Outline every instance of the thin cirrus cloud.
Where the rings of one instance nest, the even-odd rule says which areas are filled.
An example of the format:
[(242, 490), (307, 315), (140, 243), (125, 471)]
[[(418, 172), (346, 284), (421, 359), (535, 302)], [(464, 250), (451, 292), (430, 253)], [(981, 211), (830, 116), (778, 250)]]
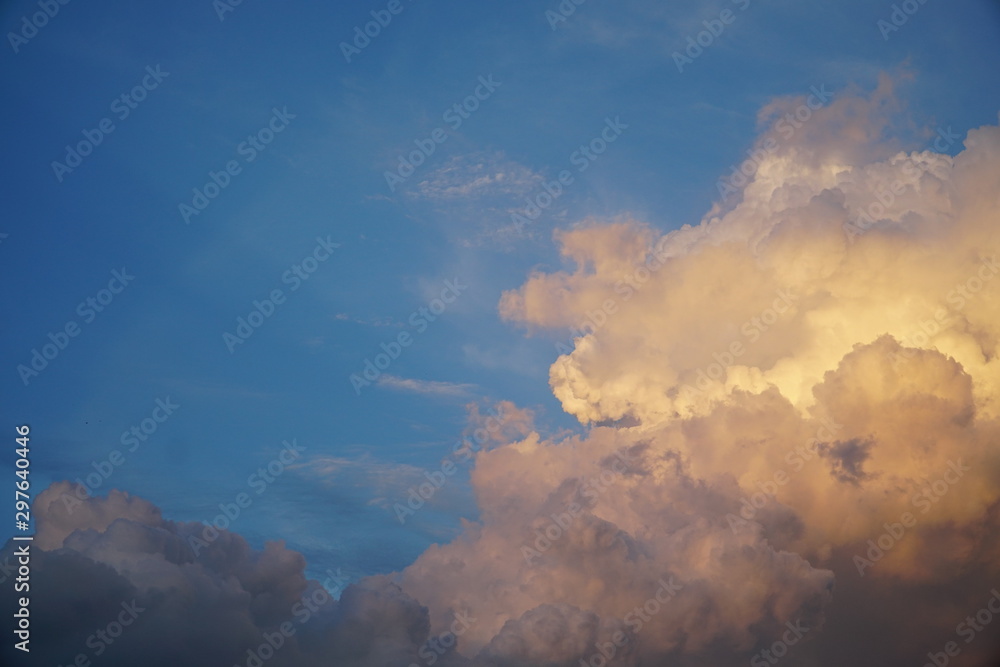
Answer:
[(412, 195), (431, 200), (451, 200), (473, 198), (479, 199), (504, 196), (516, 196), (526, 194), (541, 184), (543, 177), (527, 167), (509, 159), (501, 152), (490, 153), (478, 152), (453, 157), (418, 183), (417, 189)]
[(476, 385), (469, 384), (413, 379), (383, 374), (378, 378), (377, 385), (392, 390), (431, 396), (462, 397), (468, 397)]
[[(461, 245), (470, 248), (488, 245), (510, 250), (517, 241), (532, 237), (536, 233), (533, 228), (526, 229), (513, 224), (512, 214), (523, 211), (531, 198), (541, 191), (546, 178), (543, 174), (507, 157), (502, 151), (479, 151), (451, 157), (440, 167), (431, 172), (406, 194), (416, 203), (429, 206), (463, 237)], [(548, 217), (560, 216), (564, 208), (562, 202), (547, 214)]]

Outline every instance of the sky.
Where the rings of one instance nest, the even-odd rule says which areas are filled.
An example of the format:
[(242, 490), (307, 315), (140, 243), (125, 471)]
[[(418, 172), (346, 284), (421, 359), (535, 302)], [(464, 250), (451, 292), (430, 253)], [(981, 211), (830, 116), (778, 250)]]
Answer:
[[(5, 627), (4, 664), (92, 664), (293, 665), (761, 665), (987, 665), (1000, 651), (988, 601), (999, 594), (1000, 311), (996, 222), (1000, 176), (1000, 4), (981, 0), (836, 3), (820, 6), (777, 0), (462, 3), (403, 0), (321, 3), (208, 0), (177, 4), (0, 1), (0, 103), (7, 118), (2, 186), (0, 418), (13, 446), (23, 425), (30, 431), (30, 476), (19, 477), (16, 446), (0, 459), (3, 480), (30, 480), (30, 525), (0, 524), (0, 599), (14, 607), (13, 536), (33, 535), (31, 654), (18, 650)], [(113, 642), (88, 640), (132, 602), (146, 610)]]

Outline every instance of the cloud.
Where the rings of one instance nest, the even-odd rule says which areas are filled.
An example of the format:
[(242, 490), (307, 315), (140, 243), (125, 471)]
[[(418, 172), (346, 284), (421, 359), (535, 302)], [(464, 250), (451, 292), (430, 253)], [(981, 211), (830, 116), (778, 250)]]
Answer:
[(524, 166), (506, 158), (503, 152), (477, 152), (470, 154), (453, 156), (444, 165), (430, 173), (427, 177), (419, 182), (415, 195), (432, 200), (478, 200), (501, 197), (519, 197), (528, 194), (542, 184), (543, 177)]
[[(500, 316), (528, 328), (572, 333), (575, 342), (550, 368), (550, 385), (566, 411), (589, 427), (585, 435), (551, 439), (534, 432), (519, 441), (479, 454), (472, 479), (482, 520), (452, 543), (428, 551), (403, 573), (403, 586), (430, 608), (433, 627), (439, 610), (466, 606), (481, 622), (460, 640), (462, 652), (499, 663), (575, 664), (589, 655), (569, 639), (543, 651), (545, 628), (557, 628), (593, 643), (596, 625), (625, 619), (668, 574), (686, 586), (649, 624), (654, 630), (625, 631), (637, 654), (619, 655), (622, 664), (701, 664), (695, 657), (712, 651), (716, 664), (742, 664), (782, 635), (782, 623), (800, 621), (812, 629), (796, 652), (801, 664), (908, 664), (952, 638), (963, 608), (976, 611), (999, 573), (990, 554), (1000, 498), (1000, 466), (989, 445), (998, 439), (1000, 323), (995, 213), (1000, 175), (1000, 127), (973, 129), (956, 156), (900, 149), (892, 135), (900, 109), (890, 78), (871, 94), (846, 91), (769, 152), (763, 143), (805, 98), (778, 99), (761, 113), (767, 128), (755, 149), (762, 155), (736, 200), (715, 206), (700, 224), (663, 235), (638, 220), (587, 221), (555, 234), (568, 269), (531, 275), (523, 286), (502, 295)], [(862, 616), (888, 638), (905, 636), (885, 619), (923, 640), (870, 649), (822, 630), (828, 618), (845, 629), (847, 613)], [(947, 614), (913, 602), (927, 586), (949, 591)], [(611, 469), (616, 452), (628, 454), (627, 470)], [(981, 656), (997, 644), (979, 640)]]
[(388, 317), (380, 317), (364, 318), (344, 313), (338, 313), (334, 315), (334, 319), (341, 321), (345, 321), (366, 326), (373, 326), (380, 327), (387, 326), (400, 327), (405, 325)]
[(462, 397), (467, 396), (476, 385), (403, 378), (384, 374), (379, 377), (378, 386), (400, 391), (404, 391), (426, 395)]
[[(535, 235), (534, 228), (523, 229), (514, 223), (512, 214), (521, 213), (525, 207), (533, 206), (529, 200), (540, 192), (546, 179), (545, 175), (506, 157), (502, 151), (487, 152), (480, 151), (451, 157), (443, 166), (431, 172), (407, 193), (413, 201), (433, 207), (435, 216), (454, 226), (461, 239), (457, 242), (466, 247), (479, 247), (484, 245), (509, 251), (515, 243)], [(563, 209), (548, 211), (549, 218), (562, 215)]]
[[(207, 534), (205, 524), (165, 521), (157, 508), (146, 501), (114, 490), (105, 498), (89, 498), (70, 508), (64, 498), (73, 492), (73, 484), (59, 481), (38, 495), (34, 505), (39, 533), (31, 553), (32, 664), (70, 664), (81, 654), (95, 665), (177, 665), (208, 666), (258, 664), (262, 655), (268, 665), (306, 667), (332, 664), (370, 667), (415, 662), (430, 627), (426, 610), (386, 577), (372, 577), (348, 587), (337, 602), (318, 583), (304, 576), (305, 559), (279, 542), (267, 542), (262, 550), (251, 549), (243, 538), (224, 529)], [(5, 642), (1, 652), (5, 663), (15, 663), (13, 642)], [(13, 615), (14, 598), (6, 594), (2, 599), (3, 613)], [(0, 562), (12, 558), (16, 543), (10, 541), (0, 554)], [(442, 664), (458, 664), (450, 656)]]
[(290, 468), (298, 468), (303, 469), (308, 473), (331, 481), (345, 475), (350, 476), (353, 480), (364, 479), (369, 481), (377, 480), (384, 486), (395, 486), (418, 477), (421, 469), (411, 465), (377, 461), (367, 456), (359, 458), (352, 458), (318, 455), (302, 463), (293, 464)]
[[(971, 129), (957, 155), (901, 150), (893, 137), (900, 108), (891, 79), (885, 78), (870, 96), (848, 90), (768, 151), (780, 118), (804, 103), (803, 97), (777, 100), (762, 111), (766, 129), (755, 150), (760, 156), (736, 200), (715, 206), (700, 224), (661, 235), (642, 221), (585, 222), (555, 235), (569, 269), (531, 275), (521, 288), (504, 293), (499, 310), (504, 319), (531, 328), (574, 333), (574, 344), (550, 368), (550, 385), (566, 411), (586, 425), (625, 422), (615, 434), (621, 448), (644, 443), (638, 470), (654, 470), (658, 461), (676, 457), (679, 477), (654, 476), (672, 495), (650, 500), (639, 475), (626, 476), (578, 520), (572, 549), (569, 536), (541, 556), (560, 559), (546, 577), (563, 591), (541, 590), (528, 572), (512, 567), (501, 582), (532, 582), (513, 591), (491, 582), (511, 618), (545, 601), (622, 613), (607, 596), (588, 599), (588, 583), (639, 571), (636, 562), (659, 561), (683, 578), (700, 580), (696, 566), (726, 555), (726, 541), (709, 531), (685, 534), (684, 545), (697, 545), (699, 560), (686, 564), (663, 527), (666, 506), (705, 526), (727, 514), (754, 554), (753, 590), (767, 590), (769, 560), (794, 554), (806, 564), (775, 588), (800, 595), (778, 615), (751, 597), (725, 633), (704, 639), (703, 647), (744, 635), (733, 651), (765, 645), (764, 618), (787, 619), (810, 610), (842, 620), (845, 607), (883, 629), (886, 622), (866, 612), (868, 595), (896, 601), (892, 621), (947, 642), (965, 605), (976, 605), (998, 575), (984, 530), (995, 531), (1000, 467), (990, 445), (1000, 436), (1000, 298), (1000, 242), (995, 231), (996, 193), (1000, 184), (1000, 127)], [(526, 442), (515, 446), (525, 463), (480, 456), (474, 477), (481, 505), (513, 505), (498, 492), (516, 482), (522, 505), (510, 516), (487, 512), (473, 542), (426, 553), (406, 574), (421, 599), (450, 595), (416, 588), (436, 575), (433, 561), (460, 563), (463, 572), (496, 555), (508, 532), (518, 533), (519, 516), (552, 516), (552, 502), (580, 472), (579, 458), (596, 462), (612, 449), (581, 455), (606, 435), (592, 427), (585, 442)], [(924, 586), (947, 586), (954, 613), (907, 618), (907, 605)], [(879, 663), (839, 636), (833, 655), (853, 655), (857, 664), (900, 664), (921, 659), (920, 648), (878, 649)], [(875, 582), (823, 600), (816, 584), (835, 577)], [(738, 597), (748, 586), (715, 572), (703, 581)], [(700, 485), (718, 495), (696, 506), (679, 491)], [(604, 534), (602, 567), (588, 569), (586, 545), (598, 542)], [(843, 664), (806, 647), (825, 643), (815, 639), (796, 650), (820, 664)], [(641, 637), (643, 650), (670, 655), (671, 645)], [(854, 559), (890, 530), (868, 565)], [(727, 627), (714, 616), (703, 627)]]
[[(510, 324), (571, 334), (574, 343), (550, 367), (551, 390), (582, 426), (581, 433), (540, 433), (532, 412), (504, 402), (493, 418), (473, 403), (469, 430), (480, 434), (470, 481), (481, 515), (449, 543), (433, 545), (402, 572), (361, 580), (325, 606), (269, 664), (422, 665), (470, 665), (577, 665), (614, 650), (610, 666), (743, 665), (782, 641), (793, 665), (916, 665), (957, 638), (959, 624), (986, 604), (999, 578), (1000, 518), (1000, 288), (996, 215), (1000, 185), (1000, 126), (970, 130), (954, 156), (932, 151), (901, 151), (892, 136), (900, 109), (890, 79), (869, 95), (847, 90), (770, 151), (765, 149), (779, 119), (803, 99), (777, 100), (762, 112), (765, 123), (756, 161), (738, 196), (716, 204), (699, 224), (664, 234), (637, 220), (587, 221), (555, 234), (567, 267), (533, 274), (501, 298), (499, 312)], [(149, 620), (112, 649), (132, 660), (141, 645), (178, 663), (231, 664), (318, 584), (304, 579), (302, 557), (275, 542), (256, 552), (228, 531), (195, 555), (189, 539), (205, 527), (166, 521), (150, 503), (118, 493), (85, 501), (70, 516), (59, 498), (71, 485), (58, 482), (37, 499), (38, 553), (40, 627), (64, 627), (46, 658), (66, 661), (85, 637), (125, 597), (149, 606)], [(983, 665), (998, 648), (994, 633), (962, 646), (963, 657)], [(455, 385), (389, 378), (390, 388), (455, 396)], [(323, 458), (315, 470), (335, 475), (352, 462)], [(789, 624), (803, 629), (792, 644)]]

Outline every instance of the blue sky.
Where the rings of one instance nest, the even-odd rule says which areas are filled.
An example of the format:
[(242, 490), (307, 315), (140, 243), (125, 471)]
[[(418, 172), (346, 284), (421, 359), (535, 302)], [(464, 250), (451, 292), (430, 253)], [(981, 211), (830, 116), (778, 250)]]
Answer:
[[(426, 469), (437, 469), (467, 426), (467, 404), (506, 400), (534, 409), (547, 432), (579, 428), (547, 388), (557, 337), (504, 323), (496, 310), (502, 292), (520, 287), (534, 268), (550, 271), (563, 266), (551, 232), (587, 218), (610, 219), (627, 214), (663, 231), (698, 222), (718, 198), (717, 180), (743, 159), (758, 134), (757, 111), (775, 97), (807, 95), (811, 87), (875, 89), (879, 72), (908, 72), (899, 85), (903, 122), (894, 130), (903, 149), (927, 149), (938, 126), (961, 132), (996, 121), (1000, 102), (1000, 12), (994, 2), (930, 0), (885, 40), (876, 23), (891, 16), (892, 3), (853, 1), (818, 6), (782, 1), (664, 3), (587, 1), (553, 29), (545, 14), (559, 3), (401, 2), (402, 11), (348, 64), (339, 46), (386, 3), (244, 2), (220, 19), (210, 1), (174, 5), (69, 2), (15, 53), (8, 37), (0, 53), (0, 104), (5, 110), (2, 245), (2, 422), (32, 424), (34, 488), (84, 475), (119, 446), (120, 434), (150, 416), (160, 398), (181, 406), (103, 484), (144, 496), (173, 520), (206, 520), (247, 486), (247, 476), (276, 457), (286, 439), (306, 446), (303, 464), (283, 473), (233, 527), (256, 545), (278, 537), (307, 556), (312, 575), (340, 566), (353, 577), (402, 569), (430, 544), (457, 534), (460, 518), (477, 516), (466, 485), (451, 485), (435, 508), (402, 527), (379, 497), (395, 503)], [(510, 214), (566, 169), (575, 180), (524, 234), (510, 234)], [(414, 339), (385, 372), (400, 380), (355, 391), (349, 379), (403, 331)], [(222, 338), (276, 287), (288, 299), (232, 354)], [(27, 386), (16, 369), (73, 319), (81, 332)], [(410, 179), (391, 192), (384, 174), (441, 126), (448, 134)], [(241, 170), (189, 225), (177, 209), (233, 159)], [(727, 8), (736, 18), (680, 73), (671, 55)], [(76, 168), (58, 180), (51, 165), (108, 117), (115, 127)], [(573, 153), (599, 135), (610, 117), (628, 126), (583, 173), (572, 162)], [(76, 309), (123, 269), (136, 277), (89, 323)], [(409, 319), (455, 279), (468, 288), (420, 333)], [(281, 277), (314, 251), (318, 237), (340, 244), (294, 292)], [(251, 162), (238, 146), (270, 123), (274, 108), (295, 116)], [(454, 131), (441, 114), (474, 93), (482, 76), (500, 83)], [(122, 120), (111, 105), (147, 77), (147, 66), (168, 73)], [(22, 17), (39, 10), (32, 1), (0, 4), (4, 33), (21, 30)]]

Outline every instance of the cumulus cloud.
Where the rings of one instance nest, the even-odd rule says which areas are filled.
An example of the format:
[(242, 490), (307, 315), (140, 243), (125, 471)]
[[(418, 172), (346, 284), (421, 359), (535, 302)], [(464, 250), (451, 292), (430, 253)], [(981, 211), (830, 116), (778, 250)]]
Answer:
[[(882, 577), (895, 577), (897, 600), (907, 599), (906, 587), (953, 584), (952, 597), (972, 604), (996, 576), (983, 526), (994, 526), (999, 472), (994, 444), (999, 439), (1000, 241), (994, 231), (1000, 181), (1000, 127), (971, 129), (956, 156), (925, 151), (901, 151), (893, 137), (900, 111), (892, 80), (885, 78), (870, 96), (848, 91), (778, 137), (779, 124), (808, 98), (779, 99), (761, 112), (770, 124), (754, 148), (738, 196), (716, 205), (699, 224), (661, 235), (639, 220), (587, 221), (555, 235), (568, 269), (531, 275), (522, 287), (503, 294), (500, 315), (531, 330), (571, 331), (575, 342), (550, 368), (550, 385), (563, 407), (583, 424), (621, 423), (616, 439), (647, 443), (642, 465), (673, 455), (685, 479), (718, 493), (715, 509), (690, 508), (691, 521), (728, 515), (733, 532), (744, 535), (762, 565), (769, 549), (803, 558), (805, 566), (775, 588), (800, 591), (795, 603), (805, 609), (825, 575), (874, 581), (868, 595), (886, 587)], [(576, 536), (597, 528), (590, 518), (595, 512), (622, 546), (616, 571), (635, 572), (634, 552), (678, 569), (683, 562), (672, 548), (642, 534), (662, 522), (664, 506), (685, 507), (676, 495), (646, 504), (633, 477), (578, 521)], [(586, 550), (574, 549), (548, 577), (585, 609), (614, 609), (614, 605), (579, 599), (593, 573), (573, 580), (573, 571), (586, 568)], [(530, 455), (546, 488), (558, 489), (580, 463), (541, 464), (562, 448), (538, 443), (545, 456)], [(732, 596), (748, 586), (767, 590), (767, 568), (761, 567), (735, 582), (718, 573), (706, 579)], [(723, 538), (708, 532), (687, 537), (703, 549), (698, 565), (725, 548)], [(521, 476), (518, 492), (539, 516), (552, 507)], [(742, 609), (740, 620), (756, 628), (764, 608), (756, 601)], [(853, 604), (864, 615), (866, 592), (853, 591), (830, 610)], [(476, 480), (488, 485), (494, 462), (484, 455), (477, 463)], [(479, 540), (509, 522), (486, 514)], [(942, 637), (964, 617), (956, 614), (935, 627)], [(485, 544), (462, 551), (461, 563), (491, 549)], [(539, 586), (526, 586), (504, 600), (530, 598)], [(729, 639), (740, 634), (714, 620), (701, 629), (725, 627)], [(592, 428), (585, 440), (593, 446), (604, 429)], [(679, 494), (684, 483), (656, 478)], [(888, 659), (922, 655), (916, 647)], [(949, 130), (935, 141), (943, 149), (951, 139)], [(956, 581), (964, 569), (981, 577)]]
[[(584, 425), (581, 433), (540, 434), (531, 412), (505, 402), (494, 419), (473, 405), (470, 433), (482, 432), (470, 481), (481, 516), (450, 543), (432, 546), (403, 572), (362, 580), (323, 606), (270, 664), (473, 665), (743, 665), (782, 643), (791, 665), (915, 665), (956, 637), (957, 626), (985, 605), (999, 579), (1000, 529), (1000, 266), (995, 222), (1000, 198), (1000, 127), (973, 128), (954, 151), (903, 151), (894, 139), (902, 107), (887, 77), (872, 94), (846, 90), (788, 134), (777, 124), (809, 100), (778, 99), (761, 112), (764, 129), (737, 195), (718, 202), (699, 224), (663, 234), (640, 220), (587, 221), (555, 234), (566, 270), (534, 273), (501, 298), (499, 313), (512, 324), (574, 338), (550, 368), (550, 385), (565, 410)], [(69, 629), (53, 641), (52, 660), (68, 660), (95, 624), (125, 598), (136, 598), (156, 623), (138, 624), (117, 647), (123, 657), (143, 644), (178, 662), (232, 665), (319, 585), (304, 578), (302, 558), (276, 542), (258, 553), (227, 531), (196, 555), (189, 539), (205, 526), (165, 521), (150, 503), (114, 492), (105, 499), (87, 499), (71, 515), (59, 497), (70, 485), (57, 483), (37, 500), (39, 566), (52, 574), (38, 596), (49, 622)], [(988, 635), (962, 648), (965, 659), (983, 664), (998, 646)]]
[[(346, 588), (338, 602), (316, 581), (305, 579), (305, 559), (279, 542), (267, 542), (262, 550), (253, 550), (240, 535), (199, 524), (165, 521), (157, 508), (146, 501), (114, 490), (107, 497), (68, 502), (75, 489), (69, 482), (57, 482), (40, 494), (34, 505), (39, 534), (32, 550), (31, 609), (32, 628), (31, 657), (38, 664), (70, 664), (80, 659), (106, 665), (260, 665), (315, 666), (332, 664), (357, 666), (405, 665), (416, 659), (429, 631), (428, 611), (386, 577), (372, 577)], [(0, 551), (0, 563), (16, 562), (13, 542)], [(0, 652), (13, 665), (15, 649), (6, 641)], [(3, 599), (4, 614), (13, 614), (14, 600), (7, 594)], [(449, 650), (438, 655), (444, 664), (459, 664)]]

